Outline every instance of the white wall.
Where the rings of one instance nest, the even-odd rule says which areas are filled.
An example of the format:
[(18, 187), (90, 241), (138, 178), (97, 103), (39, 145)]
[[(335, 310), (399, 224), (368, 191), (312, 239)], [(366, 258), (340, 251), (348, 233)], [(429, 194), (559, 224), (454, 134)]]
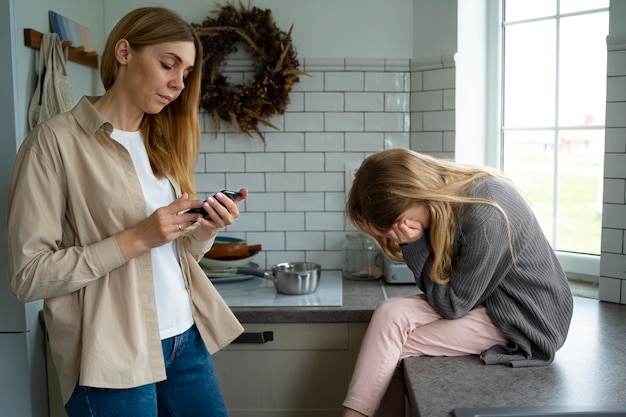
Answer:
[[(487, 78), (489, 49), (488, 51), (488, 33), (489, 23), (487, 19), (488, 15), (488, 0), (475, 0), (471, 2), (461, 0), (458, 5), (458, 50), (455, 56), (455, 60), (457, 68), (456, 77), (456, 126), (455, 161), (468, 164), (496, 166), (497, 160), (487, 158), (486, 148), (488, 129), (487, 111), (489, 87), (493, 82)], [(498, 95), (489, 97), (492, 100), (497, 99)]]
[[(278, 27), (286, 32), (293, 23), (292, 38), (299, 57), (304, 58), (343, 58), (347, 57), (370, 58), (410, 58), (412, 53), (413, 9), (414, 0), (256, 0), (250, 2), (251, 6), (271, 10)], [(174, 9), (190, 22), (201, 23), (215, 7), (213, 1), (195, 0), (186, 0), (176, 3), (166, 0), (147, 1), (135, 0), (107, 2), (105, 12), (105, 26), (108, 31), (122, 15), (135, 8), (146, 5), (162, 5)]]
[[(452, 55), (457, 52), (457, 0), (413, 0), (413, 44), (412, 57), (417, 59), (447, 55)], [(461, 2), (469, 5), (473, 8), (474, 0), (462, 0)]]

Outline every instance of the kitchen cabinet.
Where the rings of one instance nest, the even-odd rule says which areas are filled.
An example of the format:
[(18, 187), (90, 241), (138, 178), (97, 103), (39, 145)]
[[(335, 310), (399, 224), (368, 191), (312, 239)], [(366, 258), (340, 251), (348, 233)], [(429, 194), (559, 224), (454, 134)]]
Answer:
[[(273, 340), (262, 343), (235, 343), (216, 353), (213, 357), (228, 408), (230, 417), (329, 417), (342, 416), (342, 404), (367, 325), (367, 323), (352, 323), (264, 323), (244, 324), (248, 336), (256, 333), (271, 332)], [(50, 417), (66, 417), (60, 398), (60, 392), (54, 367), (49, 359), (49, 373)]]
[(345, 323), (244, 323), (246, 334), (271, 332), (273, 340), (262, 343), (235, 343), (216, 353), (213, 357), (229, 412), (230, 417), (330, 417), (341, 416), (343, 411), (342, 404), (367, 325), (366, 321)]

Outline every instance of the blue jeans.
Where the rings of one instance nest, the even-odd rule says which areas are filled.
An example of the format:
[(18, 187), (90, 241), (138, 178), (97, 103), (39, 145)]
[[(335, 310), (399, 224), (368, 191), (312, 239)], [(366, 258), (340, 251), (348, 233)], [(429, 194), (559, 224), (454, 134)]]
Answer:
[(87, 387), (77, 384), (71, 397), (65, 407), (68, 417), (226, 417), (227, 413), (222, 394), (212, 360), (203, 342), (195, 325), (184, 333), (162, 341), (162, 345), (167, 375), (167, 380), (128, 389), (115, 389)]

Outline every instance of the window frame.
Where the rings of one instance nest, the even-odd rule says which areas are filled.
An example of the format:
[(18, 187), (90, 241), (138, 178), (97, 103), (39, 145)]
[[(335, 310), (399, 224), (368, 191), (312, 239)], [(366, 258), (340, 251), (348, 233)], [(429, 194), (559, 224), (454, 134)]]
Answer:
[[(487, 102), (486, 115), (487, 133), (485, 156), (485, 162), (490, 165), (502, 170), (504, 166), (504, 134), (507, 129), (503, 124), (504, 106), (504, 56), (505, 52), (504, 35), (504, 27), (508, 24), (504, 22), (504, 0), (487, 3), (487, 20), (489, 29), (487, 37), (487, 62), (486, 66), (488, 83), (487, 96)], [(554, 250), (568, 276), (579, 278), (591, 282), (598, 282), (600, 273), (600, 255), (594, 255)], [(580, 12), (556, 14), (552, 17), (557, 19), (584, 14), (609, 11), (609, 6)], [(567, 126), (560, 126), (557, 119), (555, 126), (548, 128), (558, 134), (559, 130), (567, 129)], [(520, 20), (515, 23), (528, 23), (546, 19), (542, 18)], [(560, 53), (558, 48), (560, 33), (557, 20), (557, 43), (556, 54)], [(559, 102), (558, 88), (557, 87), (555, 111), (558, 112)], [(559, 61), (557, 58), (556, 71), (557, 86), (559, 77)], [(605, 130), (605, 124), (601, 128)], [(555, 183), (555, 193), (557, 192)]]

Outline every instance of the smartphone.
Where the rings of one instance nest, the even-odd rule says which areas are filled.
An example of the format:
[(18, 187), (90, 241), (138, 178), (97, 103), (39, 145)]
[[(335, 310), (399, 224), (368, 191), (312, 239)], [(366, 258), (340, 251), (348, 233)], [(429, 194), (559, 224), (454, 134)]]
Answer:
[[(231, 199), (231, 200), (236, 201), (242, 197), (242, 194), (239, 192), (228, 190), (221, 190), (223, 191), (219, 191), (222, 193)], [(199, 214), (203, 217), (207, 216), (208, 213), (205, 211), (203, 207), (198, 207), (200, 208), (193, 208), (187, 211), (186, 213), (194, 213)]]

